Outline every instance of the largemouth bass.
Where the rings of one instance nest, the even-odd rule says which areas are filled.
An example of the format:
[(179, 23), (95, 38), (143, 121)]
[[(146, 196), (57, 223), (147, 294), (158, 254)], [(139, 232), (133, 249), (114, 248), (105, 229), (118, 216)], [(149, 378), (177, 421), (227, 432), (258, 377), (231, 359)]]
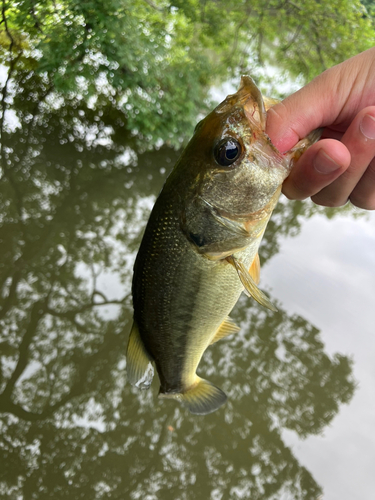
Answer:
[(240, 330), (228, 316), (243, 291), (266, 307), (275, 310), (267, 297), (257, 286), (260, 271), (258, 248), (270, 217), (280, 195), (282, 183), (290, 171), (295, 160), (320, 134), (315, 133), (299, 142), (294, 149), (283, 155), (274, 147), (265, 132), (266, 108), (261, 94), (251, 77), (243, 76), (237, 93), (230, 95), (196, 126), (195, 133), (169, 176), (152, 210), (135, 263), (132, 289), (134, 310), (134, 323), (130, 334), (127, 352), (127, 372), (129, 381), (137, 387), (148, 388), (152, 380), (154, 363), (160, 379), (160, 397), (177, 399), (194, 414), (208, 414), (219, 408), (227, 399), (222, 390), (197, 375), (196, 371), (202, 356), (209, 345)]

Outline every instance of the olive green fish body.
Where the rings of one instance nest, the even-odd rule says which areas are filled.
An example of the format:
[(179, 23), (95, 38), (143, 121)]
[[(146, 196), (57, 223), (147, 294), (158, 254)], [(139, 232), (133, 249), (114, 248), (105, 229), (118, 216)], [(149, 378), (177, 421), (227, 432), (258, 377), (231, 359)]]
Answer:
[(264, 306), (275, 310), (269, 300), (257, 287), (259, 267), (258, 248), (268, 221), (277, 202), (283, 181), (289, 172), (294, 158), (317, 137), (303, 141), (288, 154), (282, 155), (273, 146), (264, 131), (266, 114), (261, 94), (249, 77), (243, 77), (239, 91), (228, 98), (197, 125), (195, 133), (169, 177), (151, 213), (134, 266), (133, 287), (134, 323), (129, 339), (127, 354), (127, 370), (130, 383), (141, 388), (149, 388), (153, 375), (152, 364), (155, 364), (160, 381), (160, 396), (180, 400), (192, 413), (205, 414), (216, 410), (225, 402), (226, 396), (220, 389), (199, 377), (196, 373), (201, 357), (210, 344), (239, 330), (228, 316), (243, 290)]
[[(195, 383), (196, 370), (202, 355), (213, 339), (217, 331), (236, 303), (244, 288), (234, 267), (226, 260), (209, 260), (196, 251), (181, 229), (178, 218), (171, 209), (159, 212), (157, 204), (146, 232), (153, 236), (144, 238), (137, 259), (134, 270), (133, 293), (136, 305), (134, 318), (138, 326), (143, 343), (155, 363), (161, 383), (161, 393), (179, 393), (185, 391)], [(253, 245), (249, 245), (237, 255), (249, 268), (257, 253), (258, 241), (254, 240)], [(156, 283), (159, 291), (154, 292)]]

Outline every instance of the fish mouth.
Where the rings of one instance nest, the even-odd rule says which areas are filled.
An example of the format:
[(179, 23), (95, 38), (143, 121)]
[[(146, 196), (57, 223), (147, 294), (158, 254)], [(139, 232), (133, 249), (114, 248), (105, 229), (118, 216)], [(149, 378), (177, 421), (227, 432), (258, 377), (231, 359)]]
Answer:
[(239, 88), (237, 92), (228, 96), (216, 109), (216, 113), (223, 113), (227, 112), (235, 107), (239, 107), (243, 108), (245, 115), (251, 124), (257, 126), (263, 131), (265, 130), (266, 122), (266, 112), (262, 94), (251, 77), (246, 75), (242, 75)]

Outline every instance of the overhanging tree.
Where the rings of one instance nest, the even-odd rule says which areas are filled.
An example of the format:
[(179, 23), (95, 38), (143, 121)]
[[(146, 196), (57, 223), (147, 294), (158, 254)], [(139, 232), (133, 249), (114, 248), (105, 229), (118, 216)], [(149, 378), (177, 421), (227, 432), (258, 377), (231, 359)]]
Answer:
[(161, 140), (176, 144), (190, 133), (199, 112), (206, 112), (209, 105), (207, 98), (210, 86), (243, 72), (254, 72), (261, 64), (270, 64), (288, 72), (309, 79), (325, 69), (372, 45), (375, 33), (369, 9), (358, 1), (338, 0), (323, 2), (316, 0), (245, 0), (241, 1), (157, 0), (60, 0), (2, 0), (0, 42), (0, 60), (7, 69), (7, 79), (2, 89), (2, 117), (11, 103), (13, 94), (26, 92), (30, 81), (34, 81), (30, 99), (38, 103), (48, 98), (56, 104), (61, 96), (67, 101), (84, 102), (92, 112), (92, 119), (98, 121), (109, 112), (115, 115), (114, 126), (143, 143), (154, 144)]

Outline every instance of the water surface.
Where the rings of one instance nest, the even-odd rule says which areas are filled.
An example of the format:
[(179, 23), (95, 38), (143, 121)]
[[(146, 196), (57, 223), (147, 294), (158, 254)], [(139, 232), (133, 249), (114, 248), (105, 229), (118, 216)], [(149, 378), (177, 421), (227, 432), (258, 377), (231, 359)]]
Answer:
[(193, 416), (173, 401), (159, 401), (157, 379), (149, 391), (139, 391), (127, 385), (125, 353), (132, 316), (130, 289), (133, 262), (150, 209), (178, 153), (165, 147), (153, 152), (137, 153), (130, 138), (115, 137), (112, 143), (99, 126), (88, 133), (79, 123), (80, 113), (62, 114), (58, 111), (39, 121), (26, 118), (17, 129), (3, 134), (0, 191), (0, 278), (1, 282), (0, 335), (0, 498), (189, 500), (194, 499), (282, 499), (353, 498), (370, 499), (375, 486), (371, 466), (374, 462), (374, 344), (375, 240), (374, 217), (348, 207), (341, 211), (320, 209), (308, 203), (282, 201), (277, 207), (262, 243), (261, 258), (263, 265), (262, 284), (280, 310), (274, 314), (243, 295), (232, 314), (242, 331), (210, 347), (200, 365), (200, 374), (225, 390), (229, 402), (217, 412), (207, 416)]

